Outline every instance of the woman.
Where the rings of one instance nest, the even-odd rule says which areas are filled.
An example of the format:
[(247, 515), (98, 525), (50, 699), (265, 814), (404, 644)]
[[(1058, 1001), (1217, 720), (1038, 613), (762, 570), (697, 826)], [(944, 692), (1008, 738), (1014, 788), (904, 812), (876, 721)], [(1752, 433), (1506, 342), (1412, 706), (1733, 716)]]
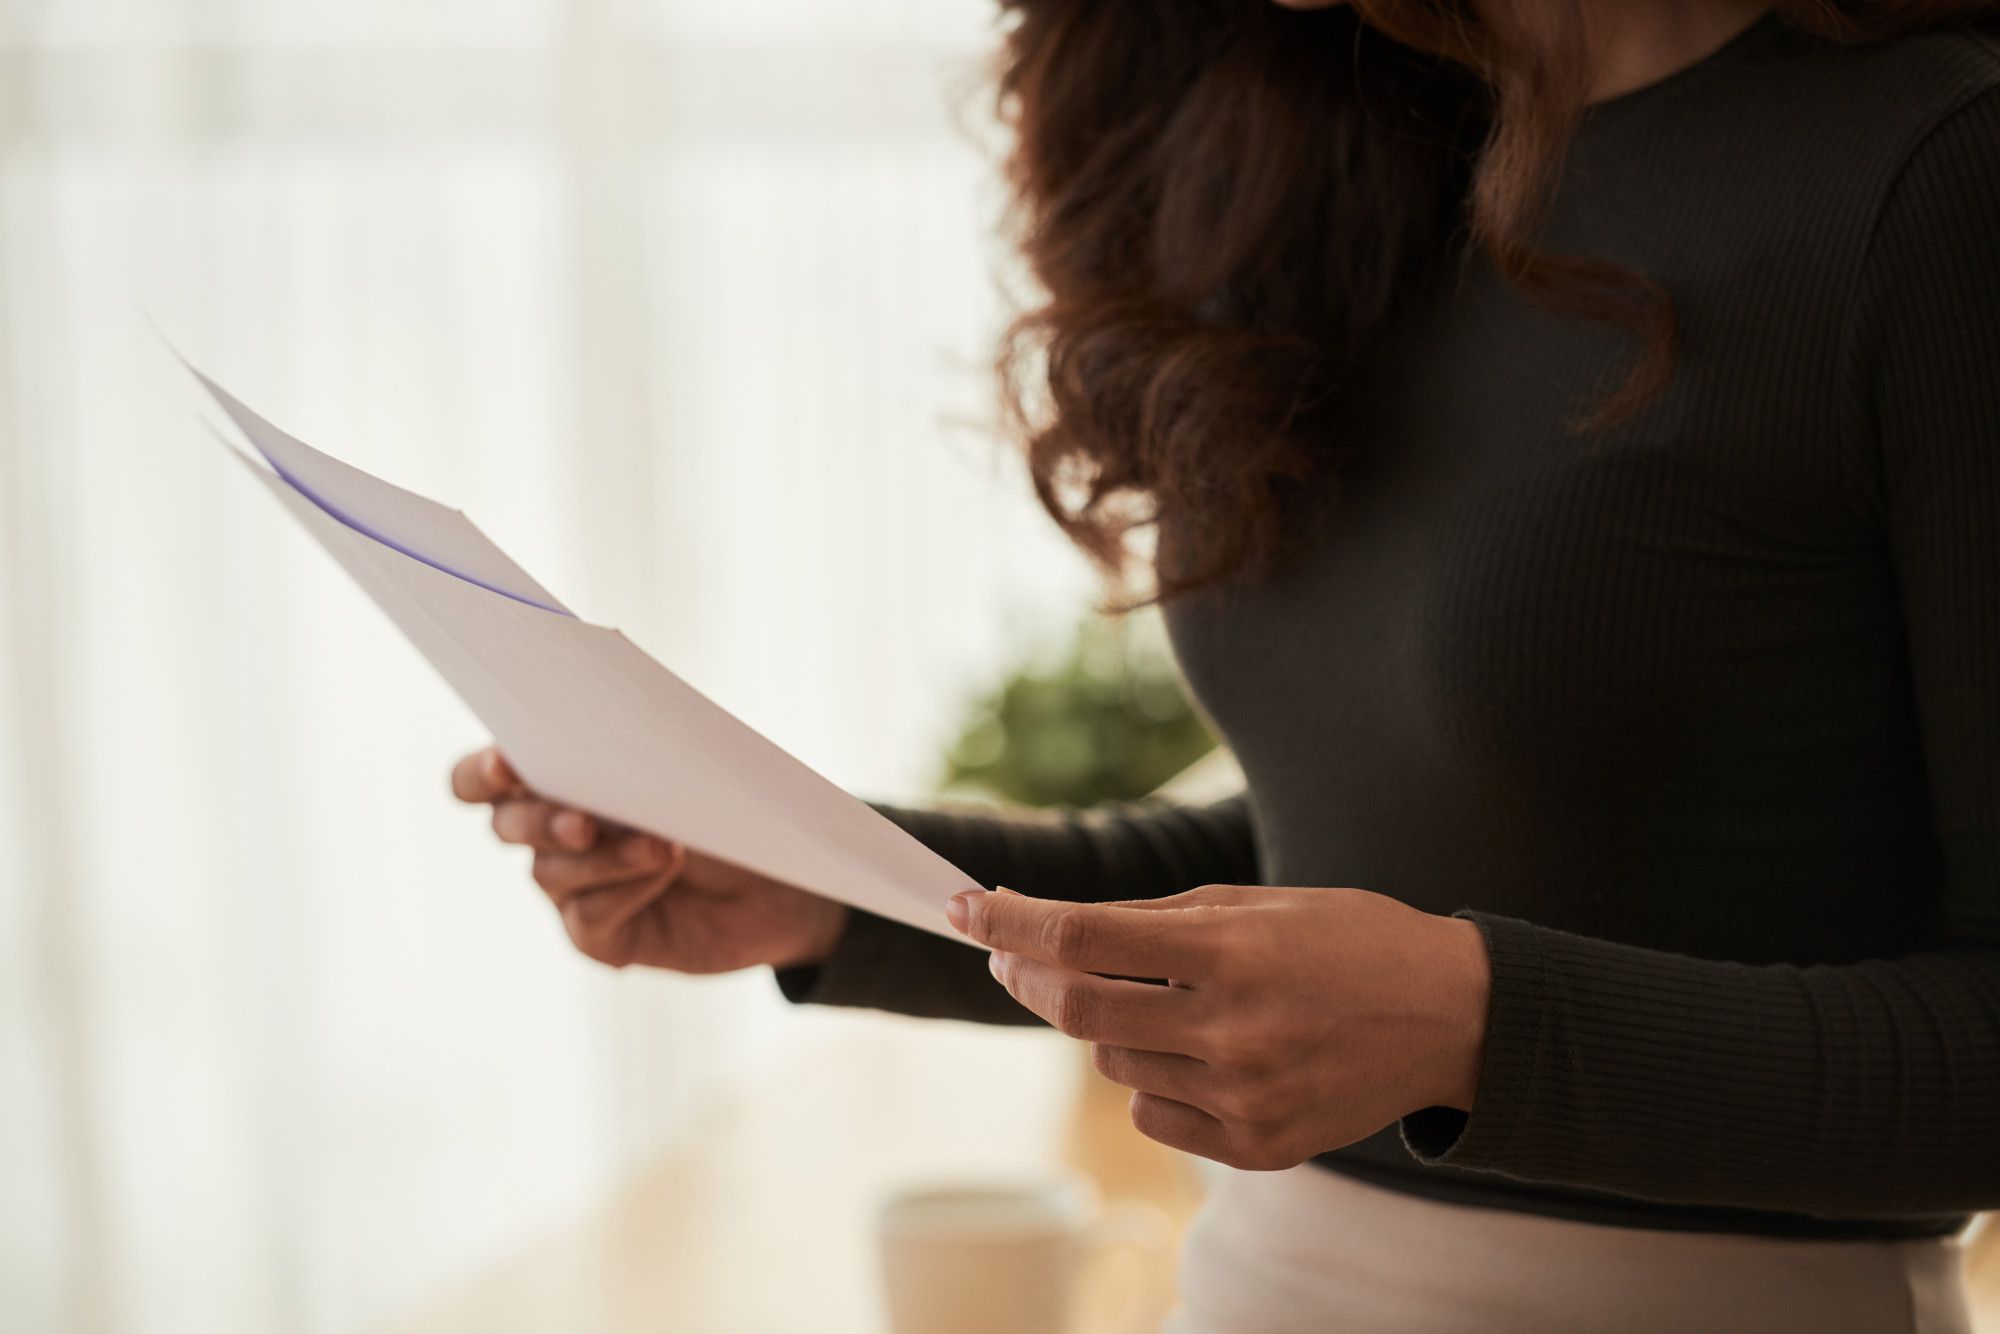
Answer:
[(987, 957), (539, 801), (488, 751), (461, 763), (455, 787), (525, 845), (577, 945), (599, 959), (703, 972), (770, 964), (791, 999), (1005, 1023), (1045, 1021), (1089, 1043), (1146, 1135), (1232, 1167), (1189, 1236), (1181, 1330), (1963, 1330), (1954, 1235), (2000, 1192), (2000, 47), (1979, 3), (1691, 0), (1378, 0), (1289, 12), (1259, 0), (1015, 0), (1002, 82), (1025, 250), (1048, 293), (1003, 357), (1043, 503), (1107, 567), (1150, 577), (1190, 684), (1246, 769), (1247, 793), (1205, 809), (1141, 804), (1043, 822), (893, 809), (890, 816), (997, 893), (962, 897), (951, 916)]

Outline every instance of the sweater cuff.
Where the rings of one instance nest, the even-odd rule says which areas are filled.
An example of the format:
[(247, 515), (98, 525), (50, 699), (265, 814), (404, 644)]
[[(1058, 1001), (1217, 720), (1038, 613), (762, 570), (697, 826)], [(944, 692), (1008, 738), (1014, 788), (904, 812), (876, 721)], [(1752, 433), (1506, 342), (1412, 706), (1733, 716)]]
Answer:
[[(777, 988), (788, 1002), (843, 1007), (890, 1009), (895, 981), (910, 972), (912, 940), (929, 947), (953, 942), (927, 939), (915, 929), (858, 908), (850, 908), (841, 934), (830, 954), (818, 963), (772, 969)], [(870, 807), (931, 849), (951, 860), (947, 838), (952, 818), (881, 802), (869, 802)]]
[(1535, 1094), (1546, 1046), (1549, 993), (1547, 959), (1534, 926), (1518, 920), (1466, 910), (1453, 915), (1473, 921), (1482, 931), (1491, 969), (1491, 986), (1481, 1067), (1471, 1113), (1434, 1106), (1401, 1118), (1401, 1132), (1405, 1147), (1423, 1164), (1491, 1170), (1504, 1161), (1505, 1152)]
[(850, 908), (844, 928), (832, 952), (817, 964), (773, 968), (773, 976), (784, 999), (794, 1003), (857, 1007), (879, 1007), (883, 979), (895, 976), (894, 956), (900, 940), (906, 942), (913, 929), (860, 909)]

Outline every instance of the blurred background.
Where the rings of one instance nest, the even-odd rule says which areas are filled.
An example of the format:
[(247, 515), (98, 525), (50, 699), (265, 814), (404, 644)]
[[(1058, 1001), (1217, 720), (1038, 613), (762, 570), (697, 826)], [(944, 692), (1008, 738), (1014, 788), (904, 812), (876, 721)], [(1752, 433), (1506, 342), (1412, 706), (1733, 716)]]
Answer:
[[(146, 322), (287, 429), (382, 476), (461, 506), (583, 616), (617, 625), (719, 701), (854, 792), (920, 800), (944, 784), (1035, 801), (1151, 781), (1202, 748), (1171, 682), (1127, 690), (1125, 638), (1075, 640), (1094, 582), (1037, 510), (993, 420), (987, 361), (1006, 306), (985, 61), (996, 15), (978, 0), (0, 0), (0, 1331), (878, 1330), (871, 1210), (898, 1183), (1061, 1170), (1096, 1125), (1117, 1140), (1124, 1101), (1094, 1122), (1075, 1049), (1058, 1037), (788, 1008), (765, 973), (705, 981), (605, 970), (573, 954), (524, 865), (446, 794), (447, 765), (484, 735), (411, 649), (196, 426), (194, 394)], [(1108, 778), (1095, 738), (1142, 738)], [(1175, 1199), (1174, 1167), (1140, 1167)]]
[(193, 391), (147, 322), (279, 424), (379, 475), (461, 506), (575, 610), (612, 624), (832, 779), (866, 796), (1081, 804), (1176, 783), (1193, 796), (1233, 781), (1182, 697), (1153, 623), (1092, 621), (1093, 577), (1041, 516), (993, 420), (987, 365), (1010, 285), (984, 68), (995, 14), (971, 0), (0, 0), (0, 1332), (881, 1331), (873, 1220), (881, 1201), (910, 1184), (1078, 1173), (1182, 1220), (1201, 1190), (1195, 1167), (1131, 1133), (1121, 1091), (1098, 1083), (1060, 1037), (786, 1007), (765, 973), (706, 980), (607, 971), (574, 954), (524, 866), (445, 792), (448, 764), (486, 738), (415, 653), (195, 425)]

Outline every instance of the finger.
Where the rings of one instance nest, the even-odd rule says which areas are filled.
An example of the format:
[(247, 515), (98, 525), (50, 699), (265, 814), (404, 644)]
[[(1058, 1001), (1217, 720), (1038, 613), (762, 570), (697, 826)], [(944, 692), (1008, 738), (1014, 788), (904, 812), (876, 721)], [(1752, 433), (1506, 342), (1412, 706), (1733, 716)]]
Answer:
[(1192, 1105), (1146, 1092), (1134, 1092), (1129, 1104), (1129, 1114), (1134, 1127), (1149, 1138), (1182, 1151), (1233, 1165), (1229, 1135), (1221, 1121)]
[(517, 792), (521, 786), (521, 781), (496, 748), (489, 747), (464, 756), (454, 767), (451, 777), (452, 791), (457, 798), (468, 803), (485, 803)]
[(1098, 976), (1062, 968), (1028, 956), (997, 952), (990, 959), (991, 972), (1017, 1001), (1060, 1031), (1078, 1040), (1183, 1054), (1198, 1041), (1192, 1027), (1192, 991)]
[(583, 852), (541, 850), (536, 853), (532, 872), (537, 883), (558, 903), (577, 894), (641, 879), (650, 880), (666, 872), (671, 880), (685, 863), (685, 848), (642, 833), (633, 833), (615, 841), (605, 840)]
[(1106, 1079), (1134, 1090), (1194, 1106), (1212, 1115), (1219, 1115), (1220, 1109), (1212, 1105), (1218, 1092), (1216, 1073), (1202, 1061), (1185, 1055), (1097, 1043), (1092, 1050), (1092, 1065)]
[(993, 893), (969, 891), (954, 896), (947, 909), (954, 926), (975, 941), (1006, 952), (1025, 955), (1077, 971), (1132, 977), (1198, 980), (1208, 972), (1207, 928), (1214, 922), (1210, 915), (1165, 914), (1128, 907), (1038, 899), (1003, 890)]
[(536, 798), (518, 798), (499, 801), (495, 804), (492, 824), (495, 835), (503, 841), (542, 849), (579, 851), (589, 848), (596, 840), (599, 831), (596, 820), (584, 812)]

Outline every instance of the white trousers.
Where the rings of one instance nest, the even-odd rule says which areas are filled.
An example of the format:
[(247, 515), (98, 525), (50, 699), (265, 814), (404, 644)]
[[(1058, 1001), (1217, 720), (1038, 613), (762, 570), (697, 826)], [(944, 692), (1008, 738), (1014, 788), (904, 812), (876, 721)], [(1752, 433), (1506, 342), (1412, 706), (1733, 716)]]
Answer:
[(1970, 1334), (1957, 1238), (1896, 1241), (1804, 1240), (1612, 1227), (1432, 1201), (1368, 1185), (1308, 1164), (1280, 1173), (1227, 1172), (1195, 1219), (1183, 1249), (1180, 1308), (1166, 1324), (1166, 1334), (1578, 1334), (1726, 1331), (1741, 1334)]

